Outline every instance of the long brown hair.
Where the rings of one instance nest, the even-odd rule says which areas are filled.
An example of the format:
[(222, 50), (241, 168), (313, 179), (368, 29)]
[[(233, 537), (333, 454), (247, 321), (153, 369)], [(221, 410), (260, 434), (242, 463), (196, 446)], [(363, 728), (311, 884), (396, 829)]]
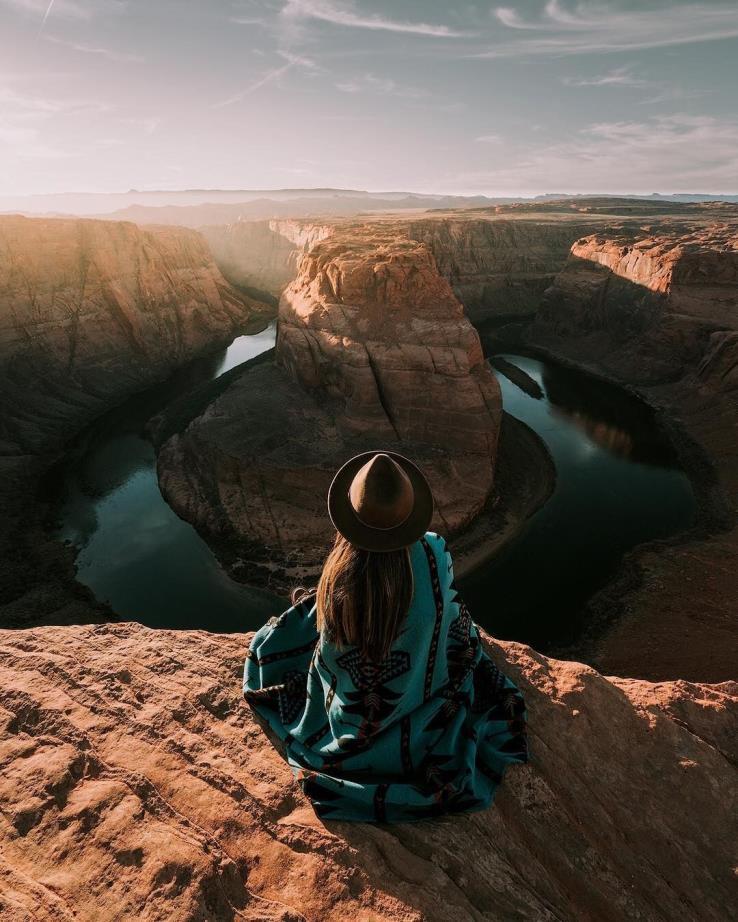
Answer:
[(414, 587), (409, 548), (386, 552), (372, 552), (358, 548), (337, 533), (334, 545), (326, 560), (317, 589), (317, 625), (326, 638), (339, 647), (354, 646), (368, 659), (379, 662), (388, 655), (412, 601)]

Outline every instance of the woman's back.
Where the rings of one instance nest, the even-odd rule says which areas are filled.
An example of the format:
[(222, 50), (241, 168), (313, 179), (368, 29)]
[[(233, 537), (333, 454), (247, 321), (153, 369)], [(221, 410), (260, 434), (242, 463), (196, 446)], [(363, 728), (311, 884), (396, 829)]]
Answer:
[(475, 627), (455, 588), (451, 558), (443, 539), (430, 531), (409, 547), (413, 584), (412, 600), (386, 655), (374, 661), (356, 646), (338, 645), (317, 627), (317, 605), (311, 596), (262, 628), (253, 639), (245, 669), (244, 692), (248, 701), (265, 717), (286, 746), (286, 755), (320, 816), (353, 820), (406, 821), (453, 810), (481, 809), (488, 805), (507, 764), (526, 760), (524, 708), (521, 696), (484, 653)]

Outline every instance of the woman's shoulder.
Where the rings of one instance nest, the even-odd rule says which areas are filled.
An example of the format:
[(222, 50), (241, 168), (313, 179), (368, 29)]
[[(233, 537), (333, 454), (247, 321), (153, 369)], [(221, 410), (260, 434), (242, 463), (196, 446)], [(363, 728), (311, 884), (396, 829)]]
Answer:
[(317, 634), (316, 621), (316, 608), (314, 595), (303, 598), (294, 605), (281, 613), (268, 619), (254, 635), (251, 644), (252, 648), (277, 637), (281, 635), (290, 642), (309, 641)]
[(434, 550), (441, 551), (445, 551), (448, 549), (446, 541), (444, 537), (435, 532), (429, 531), (425, 533), (423, 540), (431, 546)]
[(432, 554), (435, 563), (439, 570), (448, 562), (449, 556), (448, 546), (444, 538), (436, 532), (428, 531), (413, 547), (412, 551), (413, 567), (424, 569), (428, 567), (428, 553)]

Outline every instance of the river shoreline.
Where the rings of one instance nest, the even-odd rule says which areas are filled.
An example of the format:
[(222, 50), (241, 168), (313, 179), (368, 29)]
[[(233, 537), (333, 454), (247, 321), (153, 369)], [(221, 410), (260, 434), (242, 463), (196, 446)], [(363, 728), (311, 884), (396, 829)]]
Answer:
[[(23, 550), (25, 562), (14, 579), (11, 572), (8, 582), (24, 582), (25, 594), (0, 607), (0, 623), (5, 627), (18, 628), (57, 624), (114, 623), (131, 618), (117, 613), (110, 604), (97, 598), (92, 590), (77, 578), (80, 549), (58, 537), (60, 506), (48, 494), (54, 471), (73, 460), (76, 453), (84, 450), (89, 434), (106, 416), (150, 391), (149, 386), (138, 394), (129, 395), (74, 433), (39, 478), (34, 501), (23, 503), (18, 521), (24, 525), (16, 529), (15, 545)], [(496, 487), (485, 508), (472, 524), (453, 539), (458, 576), (462, 577), (480, 567), (517, 536), (526, 523), (546, 501), (555, 487), (556, 471), (543, 441), (526, 425), (504, 413)], [(260, 354), (212, 380), (195, 385), (167, 405), (166, 412), (152, 415), (143, 431), (155, 448), (165, 439), (172, 415), (181, 423), (218, 389), (228, 386), (229, 379), (243, 372), (244, 366), (271, 360), (273, 349)], [(238, 579), (243, 571), (232, 547), (200, 532), (200, 536), (236, 584), (274, 590), (275, 566), (266, 560), (260, 570), (256, 548), (248, 570), (249, 580)], [(279, 583), (297, 584), (315, 575), (298, 570), (279, 572)], [(201, 358), (206, 359), (223, 349), (222, 343)], [(12, 558), (4, 561), (5, 577), (13, 566)], [(183, 367), (163, 381), (164, 385), (183, 371)]]
[[(0, 601), (0, 622), (3, 627), (20, 628), (56, 624), (115, 623), (129, 618), (118, 615), (110, 604), (97, 598), (91, 589), (77, 579), (79, 548), (58, 538), (59, 500), (49, 497), (49, 485), (56, 469), (69, 462), (89, 438), (88, 433), (110, 413), (149, 391), (149, 386), (139, 394), (127, 395), (73, 434), (35, 480), (36, 491), (22, 498), (15, 521), (14, 544), (20, 551), (18, 562), (10, 555), (2, 562), (5, 585), (23, 585), (25, 592), (12, 599)], [(530, 517), (543, 505), (555, 487), (556, 472), (543, 441), (524, 424), (506, 414), (501, 435), (503, 447), (498, 458), (498, 484), (485, 509), (468, 528), (453, 540), (458, 573), (461, 577), (485, 563), (517, 535)], [(197, 384), (167, 406), (167, 413), (151, 416), (144, 430), (156, 448), (165, 437), (172, 411), (179, 420), (197, 411), (202, 400), (212, 396), (214, 389), (226, 387), (230, 378), (244, 370), (242, 364), (214, 380)], [(260, 571), (256, 554), (246, 582), (239, 580), (239, 559), (233, 557), (232, 548), (199, 534), (235, 582), (261, 588), (274, 588), (274, 565), (267, 563)], [(315, 575), (296, 570), (278, 574), (292, 585)], [(268, 350), (243, 364), (257, 364), (271, 359), (274, 350)], [(201, 358), (217, 354), (224, 346), (220, 343)], [(151, 387), (168, 382), (183, 371), (179, 370)], [(267, 324), (261, 323), (257, 330), (252, 326), (248, 333), (259, 333)]]
[[(556, 487), (556, 470), (550, 454), (543, 441), (528, 425), (504, 412), (493, 491), (483, 509), (466, 529), (446, 537), (453, 554), (455, 576), (461, 580), (488, 564), (493, 557), (515, 540), (529, 521), (543, 507)], [(300, 585), (315, 585), (320, 575), (320, 568), (275, 563), (269, 550), (257, 545), (245, 548), (243, 543), (220, 539), (194, 526), (234, 581), (276, 592), (287, 592)]]
[(494, 491), (486, 507), (466, 530), (448, 541), (454, 552), (455, 574), (460, 580), (486, 564), (507, 545), (514, 541), (528, 522), (545, 504), (553, 493), (556, 486), (557, 473), (552, 457), (541, 437), (524, 423), (503, 411)]
[[(695, 593), (695, 586), (705, 574), (695, 572), (693, 549), (698, 548), (709, 557), (734, 556), (738, 540), (725, 483), (735, 468), (706, 443), (709, 439), (700, 422), (700, 410), (691, 410), (685, 397), (698, 388), (697, 382), (686, 380), (646, 386), (635, 385), (576, 352), (576, 344), (564, 345), (534, 338), (525, 330), (504, 347), (541, 357), (625, 390), (652, 410), (658, 426), (674, 449), (680, 466), (691, 483), (696, 502), (696, 516), (693, 525), (666, 538), (642, 542), (625, 554), (615, 573), (586, 602), (582, 632), (574, 643), (552, 648), (550, 655), (569, 660), (580, 659), (603, 672), (657, 681), (679, 678), (695, 681), (718, 682), (736, 678), (736, 633), (722, 618), (719, 624), (699, 622), (696, 627), (690, 623), (690, 610), (684, 592)], [(704, 397), (705, 404), (723, 404), (721, 394)], [(657, 597), (661, 605), (656, 612), (654, 603)], [(731, 592), (729, 581), (722, 593)]]

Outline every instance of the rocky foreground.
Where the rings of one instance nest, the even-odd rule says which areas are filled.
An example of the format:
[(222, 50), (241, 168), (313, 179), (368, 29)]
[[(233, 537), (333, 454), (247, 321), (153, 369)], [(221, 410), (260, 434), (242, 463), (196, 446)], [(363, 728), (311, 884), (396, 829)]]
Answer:
[(487, 641), (493, 659), (522, 687), (529, 707), (532, 764), (510, 770), (493, 807), (484, 813), (393, 827), (319, 822), (240, 696), (240, 677), (248, 636), (156, 631), (126, 624), (0, 632), (0, 916), (4, 922), (114, 920), (223, 920), (344, 922), (501, 920), (619, 922), (719, 922), (734, 918), (738, 685), (657, 684), (605, 677), (582, 664), (550, 660), (519, 644)]

